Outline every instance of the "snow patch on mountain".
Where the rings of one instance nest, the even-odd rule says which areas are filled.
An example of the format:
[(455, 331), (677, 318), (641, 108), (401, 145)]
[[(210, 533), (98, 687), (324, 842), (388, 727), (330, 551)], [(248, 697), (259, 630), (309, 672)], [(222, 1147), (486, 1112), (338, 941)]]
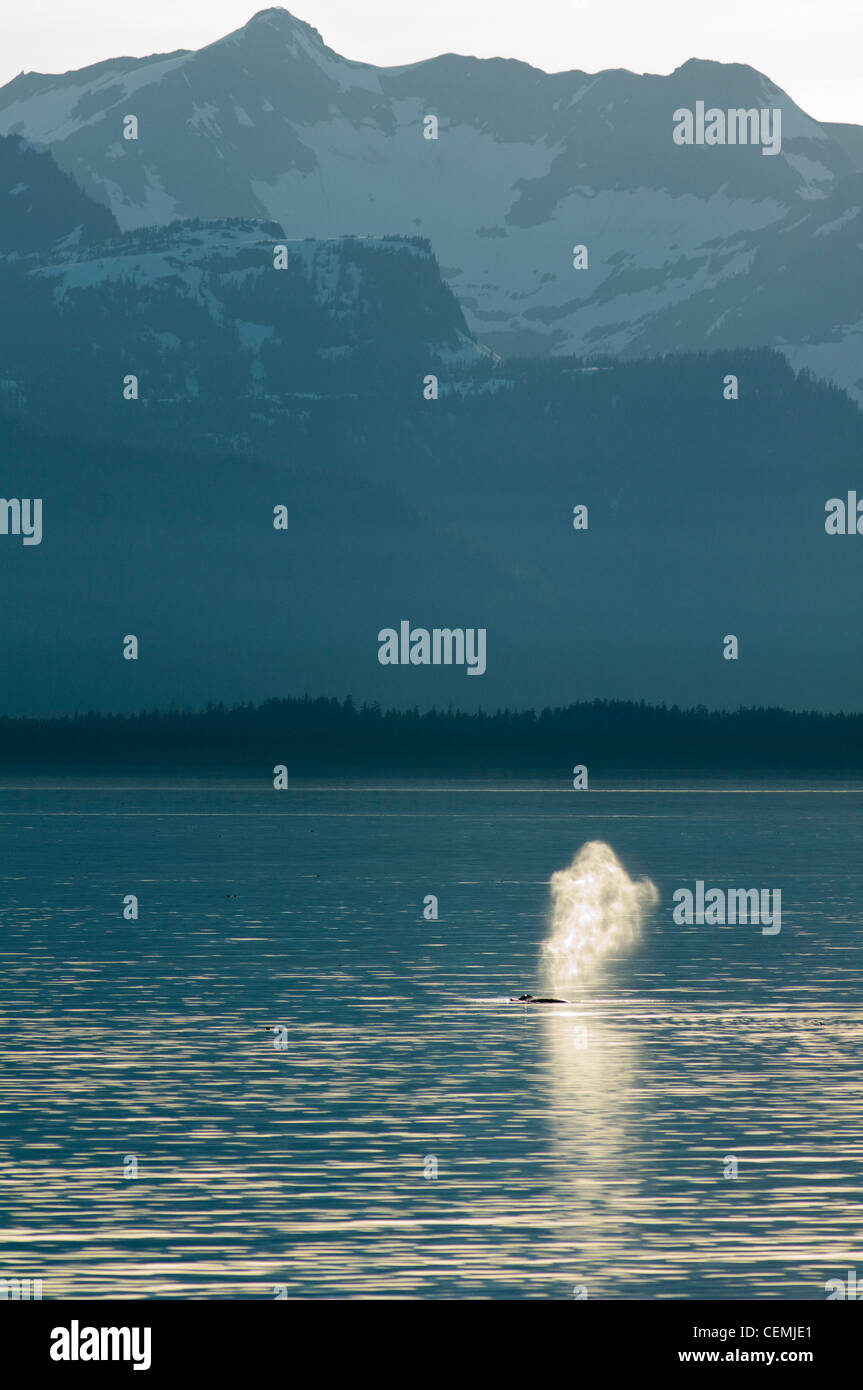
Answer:
[(784, 151), (783, 156), (786, 161), (800, 176), (802, 182), (798, 192), (801, 197), (808, 200), (821, 199), (825, 197), (834, 180), (830, 170), (820, 163), (802, 155)]
[(178, 212), (177, 200), (168, 193), (164, 186), (160, 175), (150, 167), (144, 166), (143, 192), (138, 202), (131, 204), (123, 187), (114, 180), (94, 174), (93, 178), (104, 190), (107, 202), (114, 212), (117, 223), (123, 231), (133, 230), (141, 226), (141, 211), (146, 213), (144, 225), (164, 225), (176, 220)]
[[(98, 79), (57, 85), (49, 75), (44, 78), (44, 85), (30, 95), (0, 107), (0, 133), (24, 133), (32, 141), (49, 144), (62, 143), (81, 130), (102, 121), (107, 110), (125, 106), (131, 96), (143, 88), (158, 84), (168, 74), (183, 66), (194, 55), (187, 54), (143, 63), (138, 60), (124, 60), (136, 65), (124, 70), (122, 58)], [(99, 102), (98, 97), (108, 94), (109, 102)]]
[(806, 369), (814, 376), (826, 381), (830, 381), (846, 390), (851, 397), (863, 407), (863, 324), (829, 342), (796, 344), (775, 344), (796, 371)]
[(816, 228), (813, 235), (819, 237), (833, 234), (860, 216), (863, 208), (859, 207), (853, 207), (848, 209), (839, 217)]

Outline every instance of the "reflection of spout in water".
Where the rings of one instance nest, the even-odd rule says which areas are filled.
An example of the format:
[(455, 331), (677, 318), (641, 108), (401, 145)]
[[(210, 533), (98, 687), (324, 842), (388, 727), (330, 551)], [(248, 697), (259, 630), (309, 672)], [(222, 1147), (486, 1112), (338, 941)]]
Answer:
[(650, 1147), (647, 1132), (651, 1119), (643, 1115), (638, 1100), (644, 1071), (637, 1014), (616, 1012), (616, 1002), (599, 997), (594, 991), (589, 1006), (567, 1010), (537, 1010), (535, 1029), (544, 1044), (539, 1074), (544, 1080), (550, 1138), (550, 1176), (554, 1184), (555, 1225), (581, 1250), (574, 1272), (590, 1286), (590, 1295), (614, 1282), (614, 1273), (609, 1267), (608, 1250), (624, 1250), (641, 1241), (637, 1215), (644, 1195), (643, 1166), (632, 1158)]
[(542, 948), (544, 976), (551, 987), (562, 989), (587, 973), (607, 954), (625, 949), (637, 939), (645, 914), (659, 899), (654, 883), (647, 879), (636, 881), (629, 878), (610, 846), (603, 842), (595, 841), (584, 844), (568, 868), (554, 873), (551, 879), (552, 907), (551, 931)]

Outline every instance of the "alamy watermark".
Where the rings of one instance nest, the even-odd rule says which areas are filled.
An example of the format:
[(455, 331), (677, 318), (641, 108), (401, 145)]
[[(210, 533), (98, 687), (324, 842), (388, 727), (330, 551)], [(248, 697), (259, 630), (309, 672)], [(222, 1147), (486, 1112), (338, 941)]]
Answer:
[(149, 1369), (151, 1364), (151, 1328), (125, 1327), (110, 1327), (80, 1326), (78, 1319), (72, 1319), (69, 1327), (57, 1326), (51, 1332), (50, 1358), (55, 1361), (120, 1361), (131, 1362), (135, 1371)]
[(690, 889), (678, 888), (673, 895), (674, 904), (673, 921), (679, 925), (707, 925), (762, 924), (762, 935), (777, 935), (781, 929), (781, 889), (727, 889), (712, 888), (705, 891), (705, 882), (698, 880), (693, 893)]
[(824, 1287), (827, 1294), (828, 1300), (847, 1300), (858, 1301), (863, 1300), (863, 1282), (859, 1282), (855, 1270), (848, 1270), (847, 1279), (833, 1278), (826, 1281)]
[(828, 535), (846, 535), (863, 534), (863, 499), (858, 500), (857, 492), (852, 490), (847, 493), (847, 500), (840, 498), (831, 498), (824, 504), (827, 515), (825, 522), (825, 530)]
[(694, 109), (678, 107), (673, 114), (674, 128), (672, 137), (677, 145), (762, 145), (761, 155), (778, 155), (781, 150), (781, 108), (736, 108), (725, 111), (713, 107), (706, 109), (705, 102), (698, 100)]
[(412, 628), (408, 620), (401, 620), (398, 631), (393, 628), (382, 628), (378, 634), (378, 661), (383, 665), (466, 665), (468, 676), (482, 675), (486, 669), (486, 629)]
[(0, 498), (0, 535), (21, 535), (24, 545), (39, 545), (42, 540), (42, 499), (16, 498)]
[(0, 1278), (0, 1301), (18, 1301), (41, 1300), (43, 1296), (43, 1282), (41, 1278), (16, 1278)]

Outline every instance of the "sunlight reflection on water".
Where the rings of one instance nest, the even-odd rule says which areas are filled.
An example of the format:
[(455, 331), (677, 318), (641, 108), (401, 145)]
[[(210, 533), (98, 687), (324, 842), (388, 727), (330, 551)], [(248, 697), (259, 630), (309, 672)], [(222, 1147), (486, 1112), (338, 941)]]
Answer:
[[(245, 787), (104, 787), (0, 791), (5, 846), (2, 919), (0, 1184), (7, 1218), (1, 1239), (3, 1276), (42, 1277), (45, 1295), (269, 1297), (283, 1283), (291, 1296), (562, 1297), (581, 1283), (597, 1298), (823, 1298), (825, 1280), (861, 1263), (862, 1090), (860, 1085), (861, 825), (859, 796), (604, 795), (599, 801), (542, 790), (447, 792), (292, 791), (283, 798)], [(538, 986), (539, 950), (548, 928), (548, 877), (587, 840), (608, 840), (633, 877), (650, 876), (660, 896), (633, 949), (574, 990), (571, 1005), (543, 1010), (498, 1002)], [(747, 928), (674, 927), (670, 893), (699, 877), (737, 886), (757, 881), (783, 887), (783, 931), (773, 940)], [(138, 922), (123, 921), (122, 900), (131, 891), (141, 898)], [(440, 920), (423, 919), (425, 894), (439, 896)], [(264, 1026), (282, 1023), (289, 1037), (282, 1052)], [(722, 1177), (728, 1155), (738, 1158), (738, 1178)], [(123, 1178), (127, 1156), (138, 1159), (138, 1179)], [(438, 1177), (423, 1176), (428, 1156), (436, 1157)]]

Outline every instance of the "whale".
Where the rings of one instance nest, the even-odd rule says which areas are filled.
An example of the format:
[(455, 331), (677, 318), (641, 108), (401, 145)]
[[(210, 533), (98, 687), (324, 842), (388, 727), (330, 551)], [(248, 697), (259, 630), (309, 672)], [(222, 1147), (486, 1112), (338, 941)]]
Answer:
[(537, 997), (530, 994), (523, 994), (519, 996), (510, 996), (509, 1002), (518, 1002), (526, 1004), (566, 1004), (570, 1002), (562, 999), (546, 997)]

